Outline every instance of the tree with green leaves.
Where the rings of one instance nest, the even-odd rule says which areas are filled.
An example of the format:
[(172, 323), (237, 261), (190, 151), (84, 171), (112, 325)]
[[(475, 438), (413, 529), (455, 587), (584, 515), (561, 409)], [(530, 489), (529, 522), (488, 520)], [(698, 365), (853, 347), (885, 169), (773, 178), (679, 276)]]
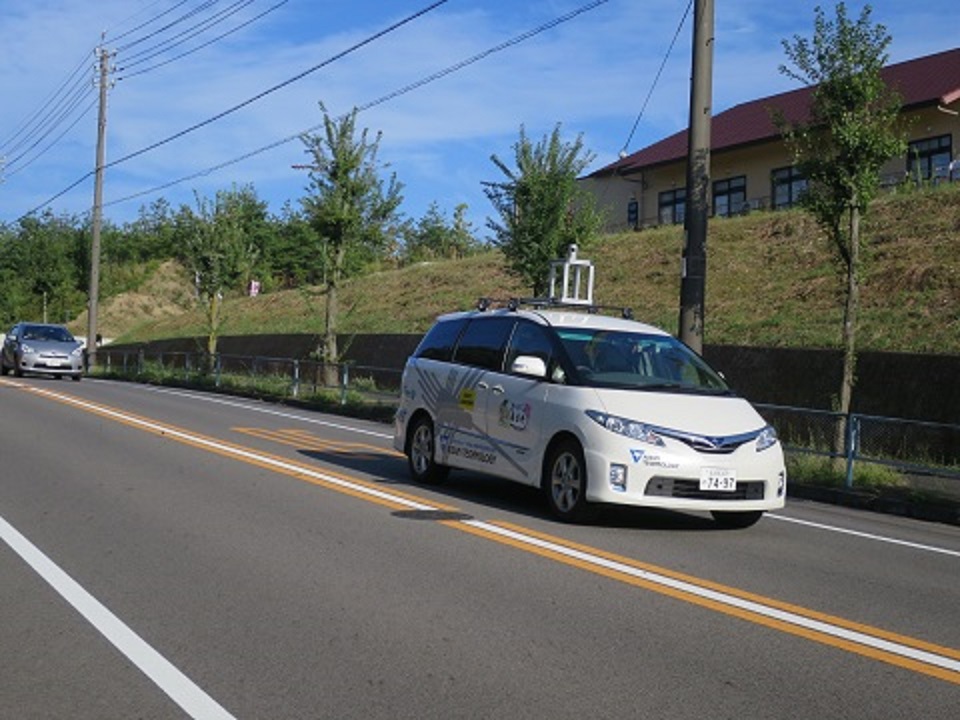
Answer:
[(534, 294), (540, 296), (546, 293), (550, 261), (565, 257), (567, 248), (571, 244), (586, 245), (598, 234), (603, 220), (590, 194), (577, 187), (576, 179), (591, 163), (595, 155), (584, 149), (582, 134), (573, 142), (562, 142), (559, 123), (550, 135), (533, 144), (521, 125), (519, 141), (513, 145), (515, 169), (495, 155), (490, 158), (506, 179), (500, 182), (484, 182), (484, 192), (499, 214), (499, 221), (488, 219), (488, 226), (494, 233), (493, 243), (503, 251), (512, 272), (532, 287)]
[(207, 323), (207, 356), (209, 361), (215, 356), (220, 332), (224, 319), (222, 311), (225, 293), (242, 289), (257, 256), (256, 246), (244, 226), (244, 212), (250, 196), (244, 191), (235, 188), (231, 191), (218, 191), (214, 201), (196, 195), (197, 213), (184, 206), (177, 217), (177, 232), (183, 240), (184, 262), (194, 275), (198, 300), (203, 309)]
[(455, 208), (453, 220), (449, 221), (436, 202), (432, 202), (424, 215), (416, 224), (408, 225), (403, 231), (404, 241), (403, 260), (408, 263), (440, 259), (458, 259), (466, 257), (479, 251), (481, 245), (474, 236), (471, 224), (466, 218), (467, 204), (460, 204)]
[(392, 173), (385, 184), (379, 173), (385, 167), (377, 160), (381, 133), (371, 141), (365, 128), (357, 136), (356, 123), (357, 109), (339, 118), (331, 118), (322, 102), (320, 107), (324, 117), (323, 134), (306, 134), (301, 137), (310, 158), (308, 196), (300, 201), (319, 242), (318, 263), (323, 265), (326, 304), (323, 340), (318, 353), (325, 366), (325, 383), (336, 384), (336, 364), (339, 358), (337, 343), (338, 290), (343, 279), (358, 269), (357, 260), (371, 259), (381, 254), (391, 240), (393, 224), (398, 221), (398, 209), (402, 201), (402, 185)]
[[(850, 410), (856, 370), (856, 340), (860, 287), (864, 272), (861, 251), (866, 243), (861, 223), (879, 189), (881, 168), (890, 159), (906, 152), (904, 130), (899, 127), (900, 97), (886, 85), (881, 75), (891, 38), (883, 25), (871, 23), (871, 6), (865, 6), (856, 22), (848, 18), (844, 2), (837, 4), (835, 19), (829, 20), (821, 7), (816, 8), (813, 40), (797, 36), (782, 44), (793, 67), (781, 66), (780, 72), (814, 88), (809, 120), (803, 123), (787, 123), (782, 116), (775, 119), (796, 159), (796, 165), (809, 184), (799, 203), (810, 211), (831, 241), (841, 262), (845, 283), (842, 333), (843, 369), (838, 411), (846, 415)], [(838, 447), (842, 447), (844, 428), (838, 431)]]

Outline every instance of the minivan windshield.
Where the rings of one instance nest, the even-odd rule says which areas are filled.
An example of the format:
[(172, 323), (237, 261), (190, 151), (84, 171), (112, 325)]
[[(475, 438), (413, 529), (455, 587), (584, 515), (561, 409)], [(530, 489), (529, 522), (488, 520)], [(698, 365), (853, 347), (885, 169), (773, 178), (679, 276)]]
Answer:
[(572, 328), (556, 327), (556, 332), (571, 360), (576, 367), (582, 384), (589, 386), (649, 390), (727, 394), (731, 391), (724, 379), (686, 346), (671, 336), (584, 328)]

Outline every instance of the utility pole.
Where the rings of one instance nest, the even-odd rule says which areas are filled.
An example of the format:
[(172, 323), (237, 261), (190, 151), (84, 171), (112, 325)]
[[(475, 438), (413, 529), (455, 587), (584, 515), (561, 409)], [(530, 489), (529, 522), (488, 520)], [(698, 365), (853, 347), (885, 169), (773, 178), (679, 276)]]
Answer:
[(687, 164), (686, 177), (686, 203), (684, 241), (682, 260), (679, 327), (679, 337), (697, 353), (702, 354), (704, 326), (704, 309), (706, 266), (706, 249), (709, 202), (712, 101), (712, 75), (714, 32), (714, 15), (713, 0), (695, 0)]
[(102, 213), (102, 194), (105, 157), (106, 121), (108, 78), (110, 54), (102, 44), (97, 50), (99, 61), (99, 94), (98, 131), (96, 155), (94, 195), (92, 218), (92, 239), (91, 246), (88, 300), (87, 355), (87, 368), (95, 367), (96, 358), (98, 325), (97, 320), (98, 306)]

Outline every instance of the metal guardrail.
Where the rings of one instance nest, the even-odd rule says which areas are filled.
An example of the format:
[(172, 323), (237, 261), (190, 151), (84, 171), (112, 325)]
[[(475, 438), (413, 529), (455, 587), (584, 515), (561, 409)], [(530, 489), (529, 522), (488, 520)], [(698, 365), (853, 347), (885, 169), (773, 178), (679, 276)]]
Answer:
[(217, 354), (211, 357), (204, 353), (174, 352), (112, 351), (103, 347), (97, 354), (97, 366), (108, 373), (139, 377), (152, 373), (185, 380), (204, 378), (215, 388), (246, 386), (259, 389), (266, 393), (297, 399), (315, 396), (324, 391), (339, 393), (340, 404), (346, 404), (351, 397), (370, 402), (393, 403), (399, 395), (402, 370), (360, 365), (347, 362), (332, 364), (319, 361), (278, 357)]
[[(848, 416), (837, 412), (755, 403), (759, 412), (777, 431), (786, 452), (842, 459), (846, 465), (845, 486), (852, 489), (854, 483), (854, 468), (860, 462), (890, 467), (910, 478), (936, 478), (947, 482), (952, 494), (960, 495), (960, 425), (948, 424), (853, 413)], [(216, 388), (239, 389), (252, 388), (266, 395), (298, 399), (334, 393), (342, 406), (352, 401), (395, 406), (400, 393), (402, 370), (349, 363), (327, 364), (320, 361), (275, 357), (216, 354), (211, 358), (204, 353), (169, 352), (153, 353), (111, 350), (102, 347), (97, 354), (97, 365), (106, 372), (137, 378), (153, 373), (185, 381), (203, 379)]]
[[(759, 412), (776, 428), (782, 444), (787, 452), (804, 453), (844, 459), (846, 463), (846, 487), (853, 487), (854, 468), (857, 463), (869, 463), (891, 467), (909, 476), (945, 478), (955, 482), (960, 480), (960, 425), (897, 418), (855, 413), (848, 415), (834, 412), (765, 404), (755, 404)], [(960, 493), (960, 481), (956, 490)]]

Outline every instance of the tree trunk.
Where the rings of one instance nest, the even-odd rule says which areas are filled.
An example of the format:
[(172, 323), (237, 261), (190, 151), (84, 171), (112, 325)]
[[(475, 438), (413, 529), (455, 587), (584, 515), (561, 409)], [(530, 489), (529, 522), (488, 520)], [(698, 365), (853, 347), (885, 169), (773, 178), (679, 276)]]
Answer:
[(835, 442), (835, 451), (839, 453), (844, 451), (853, 391), (856, 379), (856, 334), (858, 321), (859, 285), (860, 210), (855, 206), (850, 209), (849, 224), (849, 261), (847, 265), (847, 282), (843, 321), (842, 341), (843, 347), (843, 367), (838, 411), (844, 416), (838, 426)]
[(210, 297), (207, 302), (208, 335), (207, 342), (206, 372), (212, 372), (218, 344), (222, 298), (221, 294), (217, 292)]
[(321, 355), (323, 363), (323, 372), (324, 384), (329, 387), (334, 387), (339, 384), (338, 369), (337, 323), (338, 307), (338, 287), (346, 254), (345, 247), (338, 247), (335, 254), (333, 265), (328, 276), (326, 300), (324, 332)]

